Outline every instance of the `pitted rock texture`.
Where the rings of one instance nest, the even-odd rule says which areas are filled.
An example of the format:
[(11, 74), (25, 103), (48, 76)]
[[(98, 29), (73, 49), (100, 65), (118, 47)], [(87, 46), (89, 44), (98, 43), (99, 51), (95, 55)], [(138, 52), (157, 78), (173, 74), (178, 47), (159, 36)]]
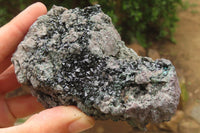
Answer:
[(82, 9), (77, 8), (69, 10), (63, 7), (53, 6), (51, 10), (45, 15), (41, 16), (30, 28), (24, 39), (19, 45), (16, 52), (13, 55), (12, 60), (18, 80), (22, 85), (30, 87), (33, 95), (37, 97), (39, 101), (47, 108), (62, 105), (75, 105), (88, 115), (92, 116), (96, 119), (106, 120), (104, 119), (121, 120), (126, 121), (132, 125), (143, 126), (150, 122), (156, 123), (169, 120), (176, 110), (179, 101), (180, 91), (175, 69), (169, 60), (161, 59), (154, 61), (151, 58), (138, 56), (134, 51), (126, 47), (120, 37), (113, 25), (110, 18), (103, 13), (99, 5), (96, 5)]

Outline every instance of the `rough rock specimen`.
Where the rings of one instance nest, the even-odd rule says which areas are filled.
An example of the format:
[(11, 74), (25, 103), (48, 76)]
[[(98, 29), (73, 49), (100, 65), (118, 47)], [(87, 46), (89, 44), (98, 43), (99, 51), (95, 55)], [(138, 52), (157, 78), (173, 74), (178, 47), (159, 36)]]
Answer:
[(147, 57), (140, 57), (132, 50), (126, 47), (120, 37), (113, 25), (110, 18), (103, 13), (99, 5), (97, 5), (81, 9), (77, 8), (68, 10), (66, 8), (54, 6), (46, 15), (39, 17), (37, 21), (31, 26), (28, 33), (18, 47), (12, 58), (18, 80), (25, 86), (30, 86), (33, 95), (37, 97), (39, 101), (47, 108), (62, 105), (75, 105), (85, 113), (97, 119), (125, 120), (133, 125), (142, 126), (150, 122), (160, 122), (168, 120), (175, 112), (179, 101), (180, 91), (175, 69), (171, 62), (165, 59), (162, 59), (154, 61)]

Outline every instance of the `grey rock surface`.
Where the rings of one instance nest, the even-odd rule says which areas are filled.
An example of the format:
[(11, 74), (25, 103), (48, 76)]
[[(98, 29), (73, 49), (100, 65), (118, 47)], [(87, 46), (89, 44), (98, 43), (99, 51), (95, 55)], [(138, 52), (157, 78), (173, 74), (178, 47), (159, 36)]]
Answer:
[(41, 16), (30, 28), (24, 39), (19, 45), (16, 51), (13, 55), (12, 60), (18, 80), (22, 85), (30, 87), (33, 95), (37, 97), (39, 101), (47, 108), (62, 105), (75, 105), (88, 115), (92, 116), (96, 119), (106, 120), (107, 119), (126, 121), (132, 125), (143, 126), (150, 122), (156, 123), (169, 120), (175, 112), (179, 102), (180, 90), (174, 66), (173, 66), (169, 60), (161, 59), (154, 61), (151, 58), (138, 56), (132, 49), (127, 48), (121, 40), (120, 36), (114, 27), (109, 17), (103, 13), (99, 5), (97, 5), (81, 9), (77, 8), (69, 10), (63, 7), (53, 6), (51, 10), (45, 15)]

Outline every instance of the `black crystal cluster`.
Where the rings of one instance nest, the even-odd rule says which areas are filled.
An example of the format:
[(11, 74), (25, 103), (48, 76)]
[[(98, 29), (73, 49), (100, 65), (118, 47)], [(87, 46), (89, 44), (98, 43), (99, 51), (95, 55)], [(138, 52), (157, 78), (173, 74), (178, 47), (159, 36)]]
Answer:
[(54, 6), (47, 14), (40, 17), (30, 28), (28, 33), (18, 47), (12, 58), (18, 80), (22, 85), (30, 87), (33, 95), (37, 97), (39, 101), (47, 108), (63, 105), (75, 105), (88, 115), (92, 116), (96, 119), (107, 120), (105, 119), (120, 120), (128, 121), (131, 125), (143, 126), (150, 122), (160, 122), (169, 120), (176, 110), (179, 101), (180, 91), (176, 74), (175, 69), (171, 62), (165, 59), (161, 59), (154, 61), (151, 58), (138, 56), (134, 51), (126, 47), (120, 37), (113, 25), (111, 20), (107, 15), (103, 13), (99, 5), (97, 5), (81, 9), (77, 8), (69, 10), (63, 7)]

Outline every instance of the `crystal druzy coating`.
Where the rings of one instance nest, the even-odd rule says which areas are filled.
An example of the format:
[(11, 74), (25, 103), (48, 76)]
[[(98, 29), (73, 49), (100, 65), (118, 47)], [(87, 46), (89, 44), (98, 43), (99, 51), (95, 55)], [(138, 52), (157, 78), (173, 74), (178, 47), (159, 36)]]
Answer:
[(121, 120), (126, 121), (133, 125), (142, 126), (150, 122), (156, 123), (169, 120), (176, 110), (179, 101), (180, 91), (175, 69), (169, 60), (161, 59), (154, 61), (151, 58), (138, 56), (134, 51), (126, 47), (120, 37), (113, 25), (110, 17), (103, 13), (99, 5), (97, 5), (81, 9), (77, 8), (69, 10), (63, 7), (53, 6), (51, 10), (45, 15), (39, 17), (35, 23), (30, 28), (24, 39), (19, 45), (16, 51), (13, 55), (12, 60), (18, 80), (22, 85), (30, 87), (33, 95), (37, 97), (39, 101), (47, 108), (62, 105), (75, 105), (88, 115), (92, 116), (96, 119), (106, 120), (104, 119)]

